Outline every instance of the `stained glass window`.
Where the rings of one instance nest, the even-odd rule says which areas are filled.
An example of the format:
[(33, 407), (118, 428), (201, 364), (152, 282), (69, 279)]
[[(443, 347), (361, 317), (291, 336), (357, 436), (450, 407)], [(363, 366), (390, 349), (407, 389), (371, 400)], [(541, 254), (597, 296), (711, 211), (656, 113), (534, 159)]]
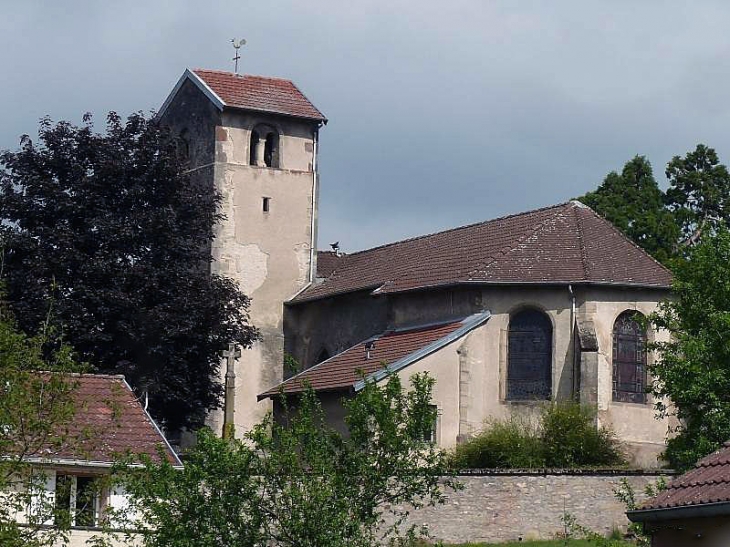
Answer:
[(509, 324), (508, 341), (507, 400), (518, 400), (549, 399), (552, 391), (552, 326), (548, 316), (537, 310), (529, 309), (520, 312), (512, 317)]
[(628, 311), (621, 314), (617, 319), (614, 325), (613, 334), (613, 400), (623, 402), (646, 403), (646, 333), (637, 318), (637, 313), (633, 311)]

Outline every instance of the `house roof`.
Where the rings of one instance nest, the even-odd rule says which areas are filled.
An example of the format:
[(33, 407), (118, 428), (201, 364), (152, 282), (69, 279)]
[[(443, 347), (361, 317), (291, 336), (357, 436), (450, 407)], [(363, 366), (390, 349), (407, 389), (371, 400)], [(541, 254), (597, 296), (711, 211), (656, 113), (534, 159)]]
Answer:
[(642, 520), (640, 516), (664, 510), (668, 512), (675, 509), (698, 508), (720, 504), (730, 503), (730, 443), (725, 443), (723, 448), (700, 460), (693, 469), (678, 477), (668, 484), (668, 488), (649, 500), (633, 514), (639, 514), (638, 520)]
[(310, 287), (289, 302), (296, 303), (362, 290), (373, 290), (375, 295), (449, 285), (474, 283), (523, 284), (578, 284), (582, 283), (667, 288), (671, 285), (671, 273), (627, 238), (609, 222), (581, 203), (570, 202), (406, 240), (339, 257), (336, 269), (321, 283)]
[(490, 316), (490, 312), (486, 311), (462, 319), (449, 322), (411, 327), (405, 329), (389, 330), (368, 339), (312, 367), (259, 395), (259, 399), (275, 396), (280, 393), (299, 393), (310, 387), (316, 391), (360, 390), (364, 385), (365, 379), (379, 380), (425, 357), (462, 337), (487, 321)]
[(122, 375), (81, 374), (69, 376), (74, 390), (75, 412), (67, 434), (71, 441), (60, 447), (46, 448), (34, 458), (50, 462), (67, 461), (81, 465), (85, 463), (112, 464), (116, 456), (128, 453), (149, 455), (153, 461), (160, 461), (160, 448), (165, 459), (174, 465), (181, 465), (180, 461), (159, 429), (137, 399)]
[(317, 251), (317, 278), (328, 278), (337, 268), (340, 265), (341, 261), (346, 255), (332, 251)]
[(277, 114), (326, 123), (327, 119), (307, 98), (292, 81), (286, 79), (249, 75), (239, 75), (229, 72), (205, 69), (186, 70), (160, 109), (158, 117), (162, 116), (185, 81), (190, 79), (221, 111), (226, 107)]

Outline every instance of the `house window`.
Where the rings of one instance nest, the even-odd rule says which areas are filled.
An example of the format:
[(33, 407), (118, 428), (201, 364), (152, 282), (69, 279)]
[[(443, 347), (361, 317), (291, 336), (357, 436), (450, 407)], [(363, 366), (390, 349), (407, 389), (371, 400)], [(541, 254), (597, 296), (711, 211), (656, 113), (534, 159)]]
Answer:
[(533, 309), (528, 309), (518, 313), (511, 318), (508, 331), (508, 351), (507, 384), (506, 394), (508, 400), (546, 400), (551, 397), (552, 389), (552, 325), (547, 315), (540, 311)]
[(263, 212), (267, 213), (270, 212), (271, 197), (263, 197), (262, 202), (262, 208)]
[(617, 318), (613, 330), (613, 401), (640, 403), (646, 403), (646, 333), (638, 318), (638, 313), (634, 311), (625, 311)]
[(62, 512), (71, 515), (71, 525), (81, 527), (93, 527), (98, 524), (99, 506), (99, 492), (95, 477), (68, 475), (59, 474), (56, 478), (55, 503), (57, 512)]
[(441, 412), (436, 405), (428, 405), (428, 414), (424, 417), (424, 421), (421, 423), (414, 424), (415, 429), (413, 433), (413, 438), (424, 443), (438, 443), (438, 430)]

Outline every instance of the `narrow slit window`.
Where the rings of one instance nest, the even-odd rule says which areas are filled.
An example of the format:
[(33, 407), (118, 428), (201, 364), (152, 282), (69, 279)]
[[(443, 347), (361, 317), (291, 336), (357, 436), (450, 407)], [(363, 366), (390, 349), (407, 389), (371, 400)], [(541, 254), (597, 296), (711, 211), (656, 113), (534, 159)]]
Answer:
[(262, 209), (264, 213), (268, 213), (270, 211), (271, 199), (270, 197), (263, 197), (262, 202)]

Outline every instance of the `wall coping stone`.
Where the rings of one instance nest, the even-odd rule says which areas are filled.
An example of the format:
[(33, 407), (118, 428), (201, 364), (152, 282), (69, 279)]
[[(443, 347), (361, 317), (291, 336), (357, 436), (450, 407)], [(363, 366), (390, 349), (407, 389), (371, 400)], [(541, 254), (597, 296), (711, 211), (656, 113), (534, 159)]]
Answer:
[(537, 469), (463, 469), (455, 472), (455, 476), (540, 476), (558, 475), (581, 476), (674, 476), (680, 474), (672, 469), (626, 469), (606, 468), (584, 469), (562, 468), (539, 468)]

